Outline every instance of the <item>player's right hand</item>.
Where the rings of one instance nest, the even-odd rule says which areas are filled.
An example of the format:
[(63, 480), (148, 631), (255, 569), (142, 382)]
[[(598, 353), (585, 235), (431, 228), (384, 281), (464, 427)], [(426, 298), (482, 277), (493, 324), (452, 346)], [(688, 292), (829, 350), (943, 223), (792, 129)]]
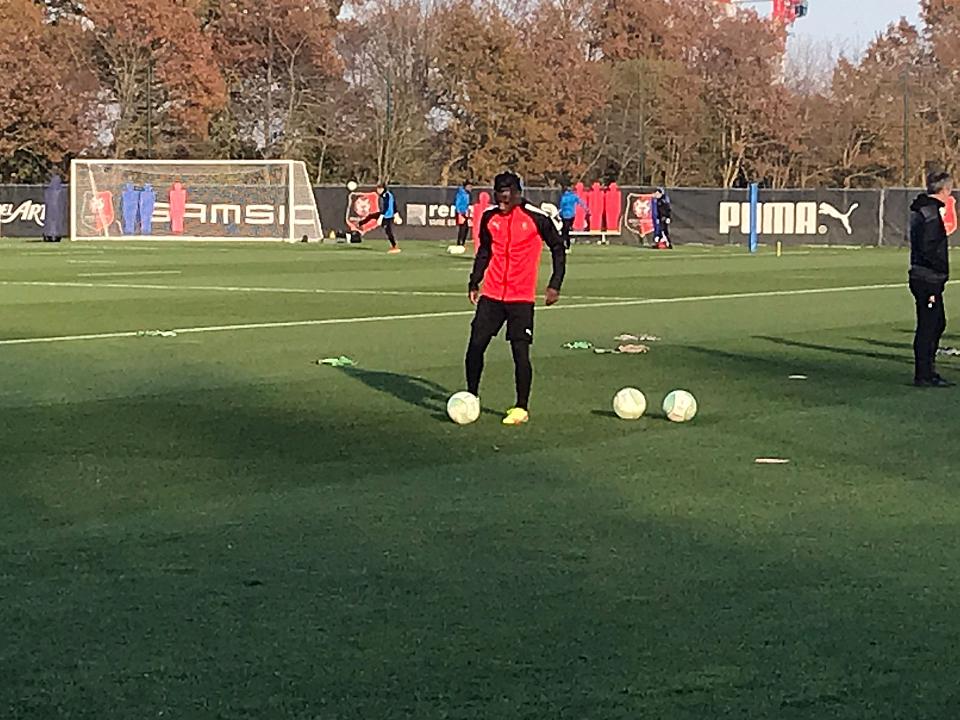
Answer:
[(477, 305), (479, 300), (479, 290), (472, 289), (468, 291), (468, 296), (470, 301), (472, 305)]

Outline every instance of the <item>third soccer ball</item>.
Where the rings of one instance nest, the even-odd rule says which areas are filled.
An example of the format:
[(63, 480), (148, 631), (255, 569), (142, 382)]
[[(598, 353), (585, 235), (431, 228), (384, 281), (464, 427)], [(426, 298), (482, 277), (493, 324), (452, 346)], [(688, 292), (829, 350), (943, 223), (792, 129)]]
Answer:
[(645, 412), (647, 404), (646, 398), (642, 392), (636, 388), (628, 387), (620, 390), (615, 396), (613, 402), (613, 408), (616, 415), (622, 419), (629, 420), (635, 420), (640, 418)]
[(466, 391), (462, 391), (455, 394), (449, 398), (447, 405), (447, 413), (451, 420), (460, 425), (465, 425), (473, 423), (479, 418), (481, 410), (479, 399), (474, 395)]
[(358, 186), (358, 184), (354, 181), (352, 180), (347, 183), (347, 187), (348, 191), (353, 192), (357, 190)]
[(458, 245), (448, 246), (448, 253), (452, 255), (460, 255), (465, 253), (465, 247)]
[(675, 390), (668, 394), (663, 403), (663, 411), (667, 418), (673, 422), (682, 423), (692, 420), (696, 416), (698, 409), (698, 404), (693, 395), (686, 391), (682, 390)]

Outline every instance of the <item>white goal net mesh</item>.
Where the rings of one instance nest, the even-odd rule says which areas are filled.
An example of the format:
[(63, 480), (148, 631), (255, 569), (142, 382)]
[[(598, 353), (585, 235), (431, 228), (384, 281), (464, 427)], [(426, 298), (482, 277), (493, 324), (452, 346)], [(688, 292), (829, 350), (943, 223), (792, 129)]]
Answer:
[(304, 163), (291, 161), (162, 161), (76, 160), (71, 168), (71, 235), (74, 240), (132, 239), (179, 240), (226, 240), (321, 241), (322, 229), (315, 199)]

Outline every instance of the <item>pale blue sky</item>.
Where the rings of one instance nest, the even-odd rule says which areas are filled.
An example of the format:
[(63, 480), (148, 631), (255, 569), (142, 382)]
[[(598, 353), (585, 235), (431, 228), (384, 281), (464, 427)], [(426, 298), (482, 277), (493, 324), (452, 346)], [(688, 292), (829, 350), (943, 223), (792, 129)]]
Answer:
[(919, 0), (809, 0), (809, 15), (798, 20), (794, 26), (794, 34), (798, 37), (811, 37), (821, 41), (829, 41), (855, 53), (862, 51), (875, 35), (904, 15), (913, 22), (918, 22)]

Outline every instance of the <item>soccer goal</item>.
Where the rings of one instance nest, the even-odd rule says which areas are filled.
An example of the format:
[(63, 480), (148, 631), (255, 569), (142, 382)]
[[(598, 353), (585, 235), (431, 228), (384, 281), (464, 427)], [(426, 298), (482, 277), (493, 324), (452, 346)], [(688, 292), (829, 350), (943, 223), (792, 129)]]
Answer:
[(285, 241), (322, 241), (323, 233), (317, 205), (304, 163), (296, 161), (212, 160), (74, 160), (71, 165), (71, 239), (76, 240), (173, 240), (196, 241), (236, 240)]

